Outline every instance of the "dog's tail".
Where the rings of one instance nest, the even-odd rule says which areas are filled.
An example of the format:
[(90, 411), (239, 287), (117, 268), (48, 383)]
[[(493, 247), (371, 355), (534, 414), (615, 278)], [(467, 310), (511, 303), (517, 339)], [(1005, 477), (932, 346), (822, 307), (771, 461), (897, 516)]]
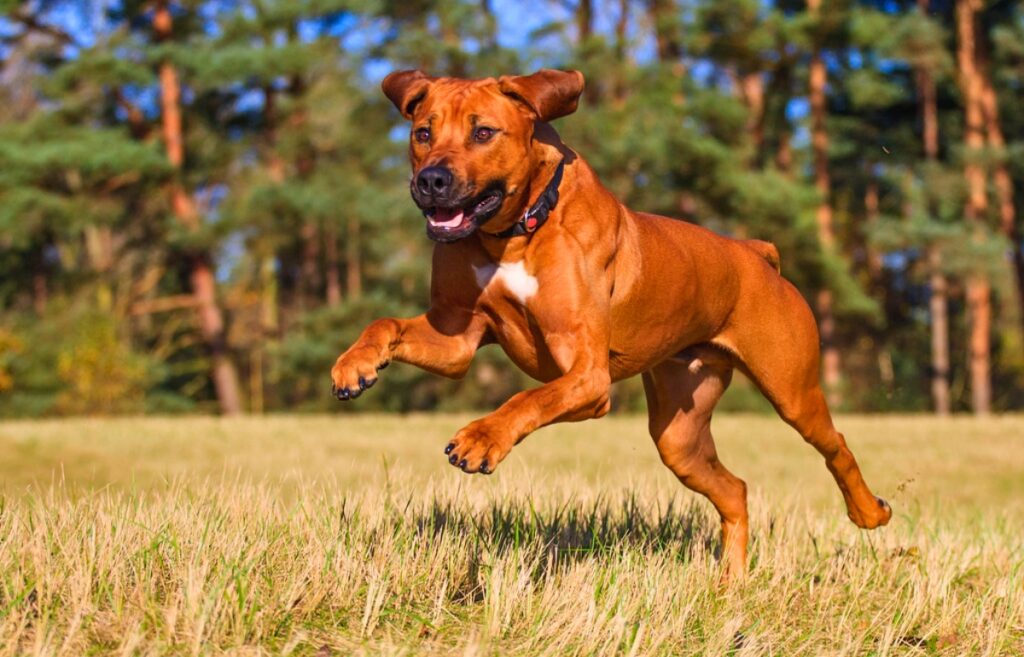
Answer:
[(781, 261), (779, 252), (776, 246), (770, 242), (753, 239), (743, 240), (743, 244), (752, 249), (762, 257), (777, 271), (781, 274)]

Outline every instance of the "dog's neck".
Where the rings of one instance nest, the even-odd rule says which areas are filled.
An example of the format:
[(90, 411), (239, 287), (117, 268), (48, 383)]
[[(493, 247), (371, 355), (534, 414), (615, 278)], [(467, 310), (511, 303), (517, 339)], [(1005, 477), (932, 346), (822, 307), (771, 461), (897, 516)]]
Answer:
[[(531, 179), (537, 182), (525, 190), (526, 201), (521, 209), (517, 208), (517, 215), (514, 223), (498, 232), (480, 230), (475, 234), (479, 236), (481, 244), (494, 262), (519, 260), (537, 233), (543, 232), (545, 224), (556, 216), (567, 201), (564, 196), (564, 190), (569, 186), (566, 179), (571, 175), (566, 159), (557, 159), (552, 162), (545, 161), (536, 175)], [(542, 213), (533, 217), (536, 221), (531, 225), (527, 224), (533, 211)]]
[(574, 151), (564, 144), (555, 130), (547, 123), (537, 121), (534, 126), (533, 145), (534, 150), (533, 157), (537, 164), (536, 172), (530, 176), (530, 185), (523, 190), (523, 200), (517, 209), (514, 222), (498, 231), (478, 231), (481, 243), (493, 261), (497, 262), (521, 259), (526, 247), (537, 232), (542, 229), (538, 226), (532, 230), (518, 231), (514, 229), (532, 209), (543, 203), (541, 199), (552, 182), (556, 182), (558, 199), (545, 213), (542, 223), (554, 217), (568, 201), (564, 190), (570, 188), (575, 164), (580, 158)]

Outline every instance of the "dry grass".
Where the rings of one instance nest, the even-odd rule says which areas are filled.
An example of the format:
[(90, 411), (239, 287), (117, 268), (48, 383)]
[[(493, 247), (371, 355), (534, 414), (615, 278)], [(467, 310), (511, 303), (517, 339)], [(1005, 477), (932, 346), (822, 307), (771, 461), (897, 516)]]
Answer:
[(725, 417), (715, 422), (722, 459), (752, 486), (752, 574), (742, 586), (719, 587), (715, 557), (718, 524), (707, 503), (684, 491), (660, 465), (641, 418), (618, 418), (547, 429), (518, 447), (492, 478), (464, 476), (448, 466), (440, 450), (465, 418), (343, 416), (314, 418), (139, 420), (7, 423), (0, 432), (0, 655), (169, 654), (465, 654), (469, 655), (656, 654), (1024, 655), (1024, 419), (938, 421), (926, 418), (845, 418), (841, 422), (870, 482), (897, 510), (891, 527), (868, 535), (845, 520), (838, 493), (814, 452), (776, 418)]

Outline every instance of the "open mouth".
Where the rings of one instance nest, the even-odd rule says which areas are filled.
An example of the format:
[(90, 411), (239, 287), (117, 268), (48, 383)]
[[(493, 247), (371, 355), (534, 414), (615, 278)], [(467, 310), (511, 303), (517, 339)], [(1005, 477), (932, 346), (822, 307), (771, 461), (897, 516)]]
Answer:
[(451, 242), (465, 237), (474, 232), (477, 227), (492, 217), (498, 210), (502, 203), (504, 194), (499, 190), (489, 190), (460, 206), (452, 207), (434, 207), (428, 208), (423, 211), (427, 221), (427, 234), (433, 240), (443, 242)]

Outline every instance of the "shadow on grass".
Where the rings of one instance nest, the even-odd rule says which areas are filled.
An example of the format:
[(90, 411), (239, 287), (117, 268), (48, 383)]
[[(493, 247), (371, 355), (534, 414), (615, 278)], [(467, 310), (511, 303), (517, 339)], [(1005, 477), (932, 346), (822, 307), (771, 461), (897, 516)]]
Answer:
[(521, 550), (541, 550), (550, 558), (545, 560), (557, 565), (594, 557), (629, 552), (670, 553), (685, 561), (696, 546), (709, 550), (717, 546), (719, 525), (695, 503), (680, 505), (672, 501), (661, 510), (644, 505), (632, 496), (614, 504), (601, 500), (583, 504), (570, 501), (558, 506), (538, 509), (531, 503), (520, 500), (493, 502), (482, 509), (470, 510), (450, 500), (434, 500), (428, 509), (413, 516), (418, 535), (423, 537), (456, 536), (470, 538), (479, 552), (499, 555)]
[[(531, 503), (520, 500), (493, 502), (482, 509), (471, 510), (449, 500), (434, 500), (428, 509), (413, 515), (417, 536), (428, 541), (444, 536), (469, 539), (473, 550), (467, 582), (479, 581), (478, 574), (490, 560), (524, 552), (534, 555), (533, 578), (538, 581), (579, 561), (615, 557), (629, 552), (641, 556), (651, 553), (666, 554), (686, 564), (695, 551), (713, 552), (716, 559), (720, 556), (719, 528), (717, 523), (695, 503), (680, 505), (670, 501), (664, 509), (653, 509), (638, 502), (634, 496), (614, 504), (601, 500), (583, 504), (571, 501), (556, 507), (536, 508)], [(484, 596), (481, 587), (471, 587), (461, 592), (467, 601), (477, 602)]]

